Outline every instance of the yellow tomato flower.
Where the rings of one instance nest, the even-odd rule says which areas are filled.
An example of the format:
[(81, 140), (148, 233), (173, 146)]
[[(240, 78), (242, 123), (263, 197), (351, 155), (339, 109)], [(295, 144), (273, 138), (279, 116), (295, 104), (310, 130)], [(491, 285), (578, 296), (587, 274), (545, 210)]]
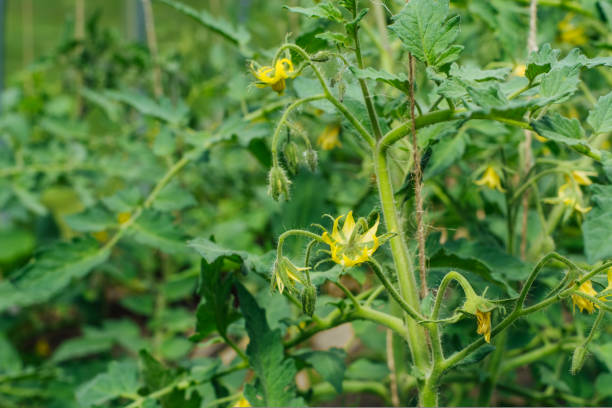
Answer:
[(534, 133), (535, 138), (540, 142), (543, 143), (549, 142), (547, 138), (540, 135), (536, 133)]
[(476, 184), (480, 186), (484, 185), (491, 189), (496, 189), (501, 192), (505, 192), (501, 185), (501, 181), (499, 176), (496, 171), (492, 166), (488, 166), (483, 175), (481, 179), (475, 181), (475, 185)]
[[(593, 313), (595, 307), (599, 307), (591, 301), (577, 294), (574, 294), (571, 296), (574, 306), (578, 306), (581, 312), (585, 310), (589, 313)], [(579, 287), (578, 292), (580, 292), (590, 296), (596, 296), (597, 292), (593, 289), (591, 281), (586, 281)]]
[(131, 216), (130, 212), (122, 212), (117, 215), (117, 219), (120, 225), (121, 224), (125, 224), (126, 222), (130, 220)]
[(584, 214), (590, 211), (593, 207), (584, 207), (582, 204), (582, 193), (579, 188), (577, 184), (575, 184), (570, 181), (566, 183), (559, 187), (558, 193), (557, 197), (553, 198), (546, 199), (543, 201), (550, 203), (556, 204), (561, 203), (579, 212)]
[(596, 176), (596, 174), (597, 173), (578, 170), (571, 171), (571, 175), (574, 181), (580, 185), (584, 185), (587, 186), (592, 184), (592, 182), (589, 177)]
[(355, 223), (351, 210), (347, 215), (341, 231), (338, 227), (339, 220), (344, 216), (337, 217), (334, 222), (331, 236), (326, 230), (322, 236), (323, 241), (330, 246), (331, 257), (333, 261), (345, 267), (350, 267), (367, 261), (379, 246), (380, 242), (376, 234), (379, 223), (379, 218), (372, 227), (362, 234), (359, 233), (359, 226)]
[(586, 44), (588, 40), (584, 32), (584, 28), (580, 26), (576, 27), (571, 21), (574, 17), (573, 13), (568, 13), (564, 19), (558, 23), (557, 27), (560, 32), (560, 40), (566, 43), (577, 46)]
[(317, 140), (317, 144), (324, 150), (331, 150), (336, 147), (341, 147), (342, 145), (339, 139), (340, 126), (336, 124), (332, 125), (327, 125), (323, 131), (319, 136)]
[(240, 407), (242, 408), (251, 407), (250, 403), (248, 402), (244, 396), (243, 394), (240, 399), (235, 403), (234, 407)]
[(520, 64), (515, 66), (512, 72), (512, 74), (516, 76), (520, 76), (524, 77), (525, 75), (526, 69), (526, 65), (524, 64)]
[(483, 335), (486, 342), (490, 344), (491, 328), (491, 311), (483, 312), (477, 309), (476, 314), (478, 324), (477, 329), (477, 333)]
[(274, 67), (269, 66), (265, 66), (255, 70), (252, 64), (251, 69), (253, 74), (259, 82), (255, 85), (262, 88), (269, 86), (275, 91), (280, 94), (282, 94), (286, 87), (285, 80), (296, 76), (292, 62), (286, 58), (277, 60)]

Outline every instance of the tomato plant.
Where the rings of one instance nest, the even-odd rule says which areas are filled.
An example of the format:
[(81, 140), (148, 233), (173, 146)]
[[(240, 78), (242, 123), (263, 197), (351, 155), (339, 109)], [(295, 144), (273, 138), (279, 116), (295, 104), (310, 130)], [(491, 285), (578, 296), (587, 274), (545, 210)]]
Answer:
[(106, 25), (88, 2), (77, 0), (73, 20), (61, 44), (16, 74), (3, 94), (0, 121), (0, 407), (191, 407), (345, 405), (439, 406), (556, 405), (598, 406), (612, 403), (612, 335), (609, 317), (612, 288), (612, 156), (610, 149), (612, 126), (612, 5), (606, 0), (458, 0), (346, 0), (267, 2), (258, 0), (192, 2), (173, 0), (138, 0), (142, 43), (127, 41)]

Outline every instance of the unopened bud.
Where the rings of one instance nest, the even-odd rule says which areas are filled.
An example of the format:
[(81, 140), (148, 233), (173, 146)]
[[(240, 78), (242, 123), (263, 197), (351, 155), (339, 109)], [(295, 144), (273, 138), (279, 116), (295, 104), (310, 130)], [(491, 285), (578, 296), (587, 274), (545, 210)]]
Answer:
[(303, 312), (309, 316), (312, 316), (314, 313), (316, 304), (317, 296), (317, 292), (316, 287), (309, 282), (304, 288), (301, 294), (301, 298), (302, 308)]
[(284, 170), (279, 166), (273, 166), (269, 173), (269, 181), (268, 192), (277, 202), (280, 198), (282, 193), (287, 201), (289, 195), (289, 189), (291, 182), (288, 178)]
[(313, 148), (309, 148), (303, 152), (305, 160), (305, 161), (307, 165), (312, 172), (315, 172), (317, 168), (318, 162), (318, 156), (316, 150), (312, 149)]
[(295, 174), (297, 170), (299, 158), (298, 160), (298, 146), (292, 141), (288, 141), (284, 146), (283, 154), (289, 171), (290, 173)]
[(587, 354), (587, 348), (583, 345), (579, 345), (574, 351), (572, 358), (571, 368), (570, 371), (573, 376), (581, 370), (586, 358)]
[(329, 60), (329, 53), (325, 51), (320, 51), (311, 57), (311, 61), (318, 62), (325, 62)]

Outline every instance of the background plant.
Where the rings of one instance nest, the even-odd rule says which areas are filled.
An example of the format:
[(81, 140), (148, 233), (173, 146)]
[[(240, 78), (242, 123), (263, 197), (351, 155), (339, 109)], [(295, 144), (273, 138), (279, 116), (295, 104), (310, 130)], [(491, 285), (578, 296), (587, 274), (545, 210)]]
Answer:
[[(97, 13), (78, 13), (59, 48), (17, 74), (3, 95), (1, 126), (2, 280), (0, 284), (0, 404), (8, 406), (141, 406), (296, 405), (325, 403), (483, 405), (491, 403), (605, 405), (610, 397), (608, 291), (611, 162), (608, 137), (612, 128), (609, 49), (612, 9), (607, 2), (540, 2), (535, 15), (524, 1), (410, 2), (293, 2), (284, 7), (273, 2), (210, 2), (203, 11), (173, 0), (142, 1), (147, 45), (127, 44), (105, 27)], [(332, 219), (352, 211), (357, 221), (352, 238), (360, 237), (380, 219), (375, 235), (359, 242), (360, 257), (345, 251), (356, 241), (333, 235)], [(313, 337), (348, 322), (355, 339), (341, 348), (321, 348)], [(199, 30), (164, 42), (160, 14), (176, 19), (170, 29), (195, 21)], [(252, 70), (268, 65), (273, 89), (253, 87)], [(526, 43), (531, 28), (539, 49), (529, 55)], [(334, 247), (353, 262), (334, 263)], [(282, 282), (282, 295), (268, 289)], [(283, 57), (293, 64), (277, 67)]]

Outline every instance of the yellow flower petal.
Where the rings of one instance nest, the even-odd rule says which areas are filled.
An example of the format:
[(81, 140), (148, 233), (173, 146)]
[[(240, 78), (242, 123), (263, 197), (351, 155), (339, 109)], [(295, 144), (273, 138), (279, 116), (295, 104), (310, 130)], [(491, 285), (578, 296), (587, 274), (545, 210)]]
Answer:
[(596, 176), (596, 173), (592, 172), (588, 172), (579, 170), (575, 170), (571, 172), (571, 175), (575, 182), (579, 184), (579, 185), (583, 185), (587, 186), (592, 184), (592, 182), (589, 177), (592, 176)]
[(475, 181), (475, 185), (476, 184), (480, 186), (485, 186), (491, 189), (496, 189), (501, 192), (505, 192), (501, 185), (501, 181), (499, 176), (496, 171), (492, 166), (488, 166), (483, 175), (481, 179)]
[(477, 333), (483, 335), (486, 342), (490, 344), (491, 326), (491, 311), (486, 312), (482, 312), (479, 310), (477, 310), (476, 313), (478, 325), (477, 328)]
[(323, 131), (317, 139), (317, 144), (324, 150), (331, 150), (336, 147), (341, 147), (342, 145), (339, 139), (340, 126), (336, 124), (332, 125), (327, 125)]
[(345, 240), (348, 240), (351, 236), (355, 228), (355, 222), (351, 211), (350, 210), (345, 220), (342, 230), (342, 236), (343, 234)]
[[(595, 307), (599, 307), (591, 301), (579, 295), (573, 294), (571, 297), (574, 305), (579, 307), (580, 311), (586, 310), (589, 313), (593, 313)], [(596, 296), (597, 292), (593, 289), (591, 281), (586, 281), (579, 287), (578, 292), (580, 292), (590, 296)]]

